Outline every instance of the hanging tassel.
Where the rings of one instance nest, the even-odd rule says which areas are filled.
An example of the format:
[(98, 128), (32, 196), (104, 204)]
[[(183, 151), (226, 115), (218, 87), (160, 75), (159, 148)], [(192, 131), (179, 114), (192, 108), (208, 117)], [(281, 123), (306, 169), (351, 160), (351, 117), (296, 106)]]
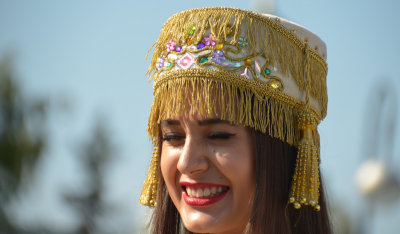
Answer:
[(155, 207), (156, 203), (156, 199), (158, 183), (158, 174), (159, 168), (158, 170), (159, 162), (159, 149), (156, 145), (154, 149), (149, 171), (147, 176), (141, 193), (140, 200), (140, 204), (145, 205), (146, 205), (152, 208)]
[(320, 207), (318, 203), (319, 195), (319, 150), (315, 141), (316, 129), (317, 124), (310, 112), (300, 113), (298, 120), (298, 127), (301, 137), (298, 147), (298, 155), (297, 155), (295, 171), (293, 177), (293, 181), (290, 194), (289, 202), (293, 204), (296, 209), (300, 209), (302, 205), (310, 205), (315, 208), (315, 210), (319, 211)]

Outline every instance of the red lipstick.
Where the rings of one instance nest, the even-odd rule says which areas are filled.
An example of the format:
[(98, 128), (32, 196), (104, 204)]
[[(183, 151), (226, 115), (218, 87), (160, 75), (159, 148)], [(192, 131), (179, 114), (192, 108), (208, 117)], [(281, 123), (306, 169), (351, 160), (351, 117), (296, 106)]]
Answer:
[[(182, 187), (183, 198), (185, 202), (189, 205), (194, 206), (205, 206), (213, 204), (224, 198), (229, 191), (229, 187), (224, 185), (208, 183), (197, 183), (183, 182), (179, 182)], [(189, 186), (193, 189), (216, 187), (223, 187), (227, 189), (214, 196), (208, 197), (199, 198), (195, 197), (191, 197), (187, 194), (186, 187)]]

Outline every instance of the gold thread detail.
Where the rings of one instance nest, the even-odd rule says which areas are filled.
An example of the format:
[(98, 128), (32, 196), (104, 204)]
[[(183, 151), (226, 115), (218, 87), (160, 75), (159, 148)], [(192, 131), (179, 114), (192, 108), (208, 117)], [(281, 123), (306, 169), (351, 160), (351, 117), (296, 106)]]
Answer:
[[(199, 43), (206, 30), (209, 29), (217, 40), (224, 41), (228, 39), (227, 31), (234, 29), (230, 36), (232, 46), (236, 45), (243, 29), (245, 29), (244, 34), (248, 42), (248, 46), (251, 54), (261, 52), (268, 59), (271, 66), (278, 68), (281, 73), (287, 76), (293, 77), (300, 90), (304, 90), (305, 86), (303, 77), (304, 69), (302, 65), (303, 61), (303, 53), (307, 43), (302, 40), (294, 33), (289, 29), (285, 28), (280, 22), (269, 18), (257, 13), (233, 8), (217, 7), (193, 9), (174, 14), (164, 25), (159, 38), (155, 46), (154, 53), (151, 64), (147, 73), (151, 79), (157, 79), (157, 75), (153, 76), (156, 71), (157, 58), (161, 56), (167, 43), (172, 40), (179, 41), (183, 38), (188, 38), (187, 29), (188, 22), (196, 25), (196, 29), (191, 36), (194, 45)], [(326, 82), (327, 66), (325, 60), (319, 53), (314, 50), (310, 50), (309, 53), (310, 64), (308, 74), (312, 76), (310, 93), (319, 103), (321, 107), (321, 116), (325, 117), (327, 100)]]

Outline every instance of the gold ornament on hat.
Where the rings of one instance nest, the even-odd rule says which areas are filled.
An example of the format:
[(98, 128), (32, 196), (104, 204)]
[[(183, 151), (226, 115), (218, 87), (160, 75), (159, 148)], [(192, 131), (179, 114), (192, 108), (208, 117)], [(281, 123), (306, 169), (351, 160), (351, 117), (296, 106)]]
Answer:
[(316, 130), (317, 122), (314, 117), (309, 111), (309, 87), (310, 78), (307, 74), (309, 67), (309, 47), (307, 43), (304, 49), (304, 76), (306, 87), (305, 91), (306, 95), (304, 106), (304, 112), (299, 113), (297, 122), (298, 126), (297, 127), (300, 134), (300, 139), (297, 148), (298, 153), (297, 154), (295, 169), (292, 182), (290, 194), (289, 202), (293, 204), (295, 209), (300, 209), (302, 205), (310, 205), (315, 208), (315, 210), (319, 211), (320, 207), (318, 203), (319, 195), (319, 187), (320, 183), (319, 176), (319, 145), (315, 142), (318, 134)]
[(154, 147), (153, 156), (151, 162), (151, 166), (149, 170), (149, 172), (143, 186), (139, 202), (142, 204), (147, 205), (152, 208), (156, 205), (157, 189), (158, 185), (159, 171), (159, 149), (158, 147)]

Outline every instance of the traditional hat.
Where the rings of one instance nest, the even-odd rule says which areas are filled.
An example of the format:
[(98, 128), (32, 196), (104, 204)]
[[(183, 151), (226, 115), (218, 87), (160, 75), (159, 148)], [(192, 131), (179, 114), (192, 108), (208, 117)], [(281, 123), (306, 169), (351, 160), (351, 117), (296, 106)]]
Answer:
[(217, 115), (221, 118), (236, 124), (241, 124), (262, 132), (298, 148), (298, 153), (289, 200), (298, 209), (302, 204), (310, 205), (319, 210), (318, 200), (319, 196), (319, 137), (316, 127), (326, 115), (327, 107), (327, 98), (326, 79), (327, 71), (325, 43), (317, 36), (302, 26), (276, 16), (232, 8), (218, 7), (187, 10), (173, 15), (163, 26), (158, 40), (154, 45), (154, 52), (148, 74), (153, 81), (154, 98), (149, 117), (148, 132), (155, 148), (148, 175), (145, 181), (139, 203), (155, 207), (159, 174), (159, 157), (158, 148), (160, 143), (159, 126), (161, 120), (175, 116), (181, 116), (187, 111), (206, 117), (213, 117)]

